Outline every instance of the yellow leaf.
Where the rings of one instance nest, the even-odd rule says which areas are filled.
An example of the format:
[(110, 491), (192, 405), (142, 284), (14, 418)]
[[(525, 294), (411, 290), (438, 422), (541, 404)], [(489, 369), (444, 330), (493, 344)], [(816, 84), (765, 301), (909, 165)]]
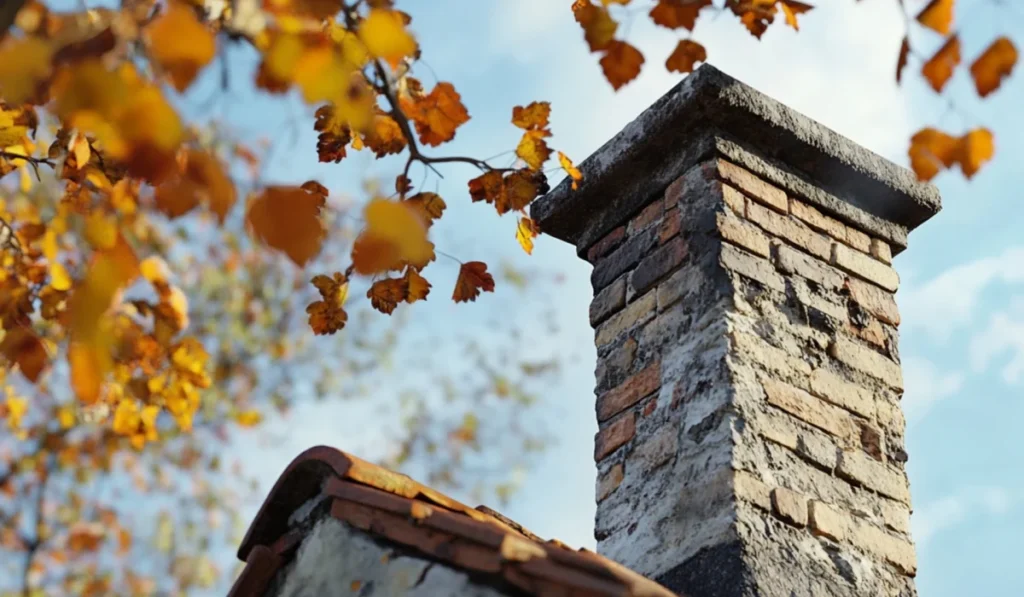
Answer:
[(539, 233), (539, 228), (531, 218), (525, 216), (518, 219), (516, 234), (516, 239), (527, 254), (531, 254), (534, 246), (533, 239), (537, 237)]
[(403, 15), (398, 11), (381, 8), (373, 8), (359, 26), (358, 32), (361, 39), (371, 55), (386, 60), (394, 69), (404, 58), (413, 56), (417, 49), (415, 39), (406, 31)]
[(571, 160), (563, 153), (559, 151), (558, 156), (559, 162), (564, 171), (569, 175), (572, 180), (572, 189), (575, 190), (579, 187), (577, 183), (583, 178), (581, 172), (576, 168)]
[(953, 74), (954, 69), (961, 63), (961, 47), (959, 37), (954, 35), (937, 51), (935, 55), (922, 66), (922, 74), (936, 92), (941, 92)]
[(236, 422), (241, 426), (247, 428), (254, 427), (262, 421), (262, 415), (259, 411), (252, 410), (236, 412), (235, 417)]
[(319, 213), (325, 204), (325, 196), (297, 187), (274, 186), (267, 188), (251, 202), (247, 215), (247, 221), (257, 239), (270, 247), (283, 251), (299, 266), (303, 266), (319, 253), (326, 232)]
[(183, 3), (171, 2), (166, 11), (155, 20), (146, 30), (149, 54), (160, 67), (169, 73), (172, 82), (177, 92), (185, 92), (200, 70), (213, 60), (216, 50), (216, 43), (213, 33), (197, 19), (194, 8)]
[(71, 143), (70, 152), (75, 157), (75, 165), (77, 169), (81, 169), (87, 165), (91, 157), (91, 149), (88, 140), (84, 135), (77, 134)]
[(116, 243), (119, 234), (117, 218), (111, 214), (105, 213), (101, 210), (97, 209), (90, 212), (86, 219), (85, 236), (88, 242), (97, 250), (105, 250), (112, 249)]
[(426, 227), (418, 214), (403, 202), (396, 202), (379, 199), (369, 201), (364, 212), (366, 228), (354, 244), (352, 258), (355, 271), (364, 275), (376, 274), (399, 268), (403, 263), (419, 264), (428, 262), (434, 258), (433, 247), (428, 241)]
[(933, 0), (917, 15), (917, 20), (923, 25), (943, 35), (948, 35), (952, 25), (955, 0)]
[(420, 192), (406, 199), (404, 203), (416, 211), (427, 228), (431, 227), (434, 220), (439, 219), (446, 208), (446, 203), (440, 196), (435, 193), (427, 192)]
[(53, 261), (49, 263), (50, 286), (58, 291), (66, 291), (70, 289), (72, 285), (72, 281), (65, 267), (58, 261)]
[(980, 169), (982, 165), (993, 157), (995, 152), (994, 137), (991, 131), (987, 129), (982, 128), (971, 131), (960, 140), (960, 160), (961, 170), (968, 179), (972, 178)]
[(170, 275), (170, 270), (165, 261), (158, 256), (150, 256), (143, 260), (140, 265), (140, 272), (144, 279), (151, 283), (155, 283), (159, 282), (166, 283)]
[(996, 40), (975, 60), (970, 69), (979, 96), (983, 98), (988, 96), (999, 88), (1003, 79), (1011, 74), (1018, 60), (1018, 52), (1011, 40), (1005, 37), (1001, 37)]
[(0, 96), (11, 105), (19, 105), (29, 101), (37, 95), (42, 84), (49, 78), (52, 67), (53, 48), (48, 40), (37, 36), (28, 36), (16, 38), (9, 35), (0, 42)]
[(525, 130), (535, 130), (539, 131), (548, 129), (551, 109), (549, 102), (532, 102), (527, 107), (515, 106), (513, 109), (513, 114), (512, 123), (516, 126)]
[(550, 156), (551, 150), (547, 145), (544, 139), (546, 135), (546, 131), (527, 130), (524, 134), (516, 150), (516, 155), (524, 161), (533, 170), (540, 170), (543, 164)]
[(421, 300), (425, 300), (432, 285), (413, 268), (408, 268), (403, 279), (407, 287), (406, 302), (411, 303)]

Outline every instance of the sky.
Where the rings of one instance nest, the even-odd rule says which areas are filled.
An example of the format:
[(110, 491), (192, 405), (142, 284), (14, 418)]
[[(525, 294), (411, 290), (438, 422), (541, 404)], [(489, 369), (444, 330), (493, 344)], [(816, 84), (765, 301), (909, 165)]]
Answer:
[[(982, 102), (974, 98), (967, 71), (959, 73), (941, 99), (923, 85), (917, 72), (921, 62), (912, 59), (900, 89), (892, 76), (905, 25), (896, 0), (829, 1), (802, 18), (799, 34), (777, 23), (758, 43), (728, 14), (700, 23), (695, 33), (716, 67), (904, 166), (909, 137), (920, 127), (934, 125), (957, 134), (979, 124), (995, 128), (997, 158), (969, 183), (958, 172), (941, 174), (935, 181), (943, 196), (943, 212), (910, 235), (909, 249), (894, 260), (903, 282), (896, 298), (902, 313), (901, 350), (906, 386), (908, 468), (914, 504), (912, 523), (919, 559), (918, 590), (925, 597), (1023, 594), (1024, 574), (1016, 555), (1024, 551), (1024, 468), (1017, 463), (1024, 448), (1024, 403), (1018, 398), (1024, 377), (1024, 213), (1015, 176), (1024, 154), (1018, 103), (1024, 91), (1024, 77), (1011, 78), (1000, 92)], [(580, 162), (681, 80), (662, 66), (675, 41), (673, 33), (652, 27), (642, 13), (629, 25), (626, 39), (643, 50), (648, 59), (641, 77), (616, 93), (602, 77), (596, 56), (589, 54), (566, 0), (469, 1), (437, 0), (427, 8), (406, 1), (428, 66), (421, 78), (453, 82), (473, 117), (452, 142), (432, 154), (489, 156), (513, 149), (518, 135), (509, 122), (511, 107), (539, 99), (553, 102), (551, 145)], [(450, 207), (439, 225), (451, 242), (446, 250), (465, 259), (501, 260), (562, 273), (565, 279), (556, 291), (529, 299), (504, 288), (468, 306), (439, 300), (411, 306), (411, 314), (435, 333), (432, 349), (458, 363), (459, 349), (444, 342), (457, 331), (488, 343), (497, 332), (489, 322), (495, 304), (502, 305), (502, 322), (530, 333), (544, 308), (552, 308), (559, 328), (529, 348), (536, 356), (565, 355), (567, 367), (532, 415), (557, 433), (558, 442), (527, 475), (522, 490), (503, 512), (540, 535), (593, 549), (594, 469), (593, 461), (595, 348), (588, 320), (590, 266), (576, 257), (572, 246), (541, 236), (532, 257), (524, 256), (513, 239), (515, 220), (469, 203), (464, 185), (473, 170), (447, 165), (422, 188), (437, 188)], [(267, 99), (233, 105), (222, 117), (251, 130), (289, 131), (295, 150), (276, 154), (267, 178), (296, 183), (314, 176), (333, 192), (358, 194), (363, 177), (395, 175), (397, 163), (356, 156), (339, 165), (314, 163), (315, 137), (299, 104)], [(252, 435), (240, 437), (234, 449), (267, 490), (289, 461), (303, 449), (323, 442), (371, 459), (381, 454), (377, 423), (334, 403), (313, 403), (300, 408), (276, 430), (286, 436), (283, 444), (263, 448)], [(1022, 29), (1024, 9), (985, 0), (960, 0), (965, 61), (977, 56), (994, 36)], [(924, 54), (938, 48), (938, 36), (914, 28), (911, 37)], [(231, 67), (245, 77), (253, 65), (236, 56)], [(455, 269), (441, 275), (439, 285), (454, 282)], [(912, 11), (923, 2), (907, 0)]]

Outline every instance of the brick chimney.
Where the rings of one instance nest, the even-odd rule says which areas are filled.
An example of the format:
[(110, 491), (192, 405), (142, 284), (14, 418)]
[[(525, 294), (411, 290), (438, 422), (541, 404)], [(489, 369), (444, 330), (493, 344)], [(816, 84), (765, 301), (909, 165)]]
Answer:
[(899, 280), (890, 260), (907, 246), (907, 233), (940, 211), (938, 191), (893, 164), (706, 64), (697, 70), (580, 165), (585, 178), (576, 192), (565, 181), (532, 207), (543, 232), (574, 244), (579, 254), (593, 265), (590, 316), (598, 345), (595, 458), (598, 468), (596, 529), (599, 552), (689, 597), (913, 596), (916, 561), (909, 525), (911, 506), (900, 400), (903, 388), (897, 337), (899, 316), (894, 298)]

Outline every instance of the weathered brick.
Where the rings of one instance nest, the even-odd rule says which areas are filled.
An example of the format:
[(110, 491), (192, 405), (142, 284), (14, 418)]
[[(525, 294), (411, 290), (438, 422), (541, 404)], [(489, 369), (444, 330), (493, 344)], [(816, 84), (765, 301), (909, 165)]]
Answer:
[(899, 390), (903, 390), (903, 378), (900, 366), (888, 358), (868, 348), (855, 343), (839, 335), (829, 346), (829, 354), (833, 357), (849, 366), (884, 382), (891, 387)]
[(883, 322), (897, 327), (900, 322), (899, 310), (892, 294), (872, 285), (855, 278), (847, 278), (844, 283), (844, 287), (852, 299), (863, 308)]
[(877, 401), (877, 420), (882, 427), (902, 435), (906, 427), (905, 418), (901, 408), (898, 404), (893, 403), (886, 399), (882, 398)]
[(853, 228), (848, 228), (847, 235), (846, 244), (855, 249), (864, 253), (870, 252), (871, 238), (865, 233)]
[(778, 419), (765, 421), (759, 432), (766, 440), (771, 441), (792, 450), (796, 450), (799, 442), (799, 435), (795, 427), (787, 422), (782, 417), (778, 417)]
[(788, 213), (788, 200), (784, 191), (759, 178), (752, 173), (732, 163), (719, 159), (717, 162), (718, 172), (723, 180), (734, 185), (754, 199), (782, 213)]
[(891, 468), (885, 464), (877, 461), (860, 451), (842, 451), (839, 456), (836, 472), (840, 477), (857, 483), (905, 504), (910, 504), (909, 486), (905, 473)]
[(720, 212), (716, 215), (718, 231), (722, 238), (727, 241), (751, 252), (766, 258), (770, 256), (770, 247), (769, 238), (759, 229), (745, 220), (725, 212)]
[(634, 437), (636, 429), (635, 424), (635, 413), (629, 412), (598, 431), (595, 437), (595, 461), (600, 461)]
[(659, 284), (657, 291), (657, 306), (659, 311), (665, 311), (680, 299), (697, 291), (701, 277), (694, 268), (683, 267)]
[(625, 276), (622, 276), (613, 283), (597, 293), (590, 305), (590, 322), (592, 327), (595, 327), (606, 319), (612, 314), (625, 306), (626, 290), (626, 285)]
[(734, 484), (736, 496), (740, 499), (747, 501), (760, 508), (767, 511), (771, 511), (771, 489), (759, 479), (749, 472), (741, 470), (735, 471)]
[(777, 487), (772, 490), (771, 497), (773, 514), (785, 522), (802, 528), (807, 525), (808, 510), (806, 498), (797, 493), (785, 488)]
[(838, 243), (834, 243), (833, 247), (832, 264), (843, 270), (860, 277), (879, 286), (884, 289), (894, 293), (899, 285), (899, 276), (891, 267), (880, 262), (865, 254)]
[(679, 267), (688, 253), (688, 246), (683, 238), (677, 237), (660, 247), (641, 261), (635, 268), (630, 277), (630, 282), (633, 292), (640, 293), (644, 292), (653, 286), (660, 280)]
[(911, 513), (909, 507), (896, 501), (881, 499), (878, 504), (882, 520), (887, 527), (903, 534), (909, 534), (911, 530), (910, 521), (910, 517)]
[(587, 256), (587, 260), (592, 263), (619, 245), (626, 237), (626, 226), (619, 226), (610, 232), (588, 249)]
[(628, 378), (619, 386), (611, 390), (598, 398), (597, 405), (598, 420), (603, 422), (635, 404), (641, 399), (660, 388), (661, 378), (660, 360)]
[(816, 500), (811, 500), (808, 509), (810, 528), (813, 534), (826, 537), (838, 542), (844, 541), (848, 533), (851, 521), (850, 517), (846, 515), (834, 507)]
[(822, 259), (830, 259), (832, 240), (816, 232), (797, 220), (771, 211), (751, 201), (747, 207), (747, 218), (768, 232), (789, 242)]
[(858, 436), (859, 431), (855, 423), (845, 411), (818, 399), (798, 388), (773, 380), (766, 379), (762, 383), (769, 403), (785, 411), (811, 425), (830, 433), (844, 441), (849, 441)]
[(599, 394), (620, 384), (630, 372), (637, 351), (638, 343), (635, 339), (631, 337), (602, 358), (599, 358), (595, 373), (597, 382), (596, 389)]
[(875, 413), (873, 394), (868, 390), (850, 382), (827, 370), (819, 368), (812, 371), (810, 379), (810, 389), (812, 393), (832, 403), (868, 418), (873, 418)]
[(621, 485), (624, 477), (624, 467), (622, 463), (617, 463), (599, 478), (597, 485), (596, 500), (599, 503), (605, 499)]
[(723, 267), (740, 275), (757, 281), (766, 287), (779, 292), (785, 292), (785, 280), (771, 266), (769, 261), (729, 244), (723, 243), (721, 247), (720, 263)]
[(819, 284), (824, 289), (837, 291), (844, 287), (845, 277), (842, 273), (824, 262), (803, 253), (785, 245), (778, 243), (776, 253), (776, 264), (779, 270), (785, 273), (798, 275)]
[(665, 203), (663, 199), (658, 199), (653, 202), (642, 209), (640, 213), (631, 219), (628, 225), (627, 233), (631, 235), (639, 231), (647, 228), (657, 222), (659, 222), (665, 211)]
[(789, 204), (791, 214), (803, 221), (811, 227), (827, 234), (837, 240), (845, 242), (847, 237), (847, 226), (835, 219), (822, 213), (816, 208), (796, 199), (791, 198)]
[(655, 291), (650, 291), (607, 320), (597, 328), (596, 339), (596, 346), (602, 346), (608, 344), (625, 331), (635, 326), (645, 323), (655, 314), (656, 300)]
[(676, 455), (678, 448), (678, 441), (679, 431), (674, 425), (664, 425), (640, 444), (635, 446), (629, 456), (629, 463), (631, 467), (637, 467), (644, 473), (649, 473), (667, 462)]
[(666, 211), (659, 228), (659, 243), (664, 244), (679, 234), (681, 227), (681, 213), (678, 208), (674, 207)]
[(872, 238), (870, 246), (870, 254), (877, 259), (887, 264), (892, 264), (892, 257), (891, 248), (889, 244), (882, 240)]
[(796, 450), (801, 456), (828, 470), (834, 469), (837, 465), (838, 449), (832, 442), (822, 435), (815, 433), (805, 432), (799, 435)]
[(893, 536), (882, 529), (870, 523), (854, 520), (853, 529), (849, 536), (850, 541), (855, 545), (868, 552), (883, 558), (894, 565), (904, 573), (911, 576), (915, 574), (917, 569), (916, 556), (913, 544), (904, 539)]
[(859, 338), (876, 347), (885, 349), (887, 340), (886, 333), (879, 321), (874, 318), (868, 317), (864, 326), (858, 326), (851, 322), (847, 323), (847, 330), (850, 334)]
[(847, 310), (845, 306), (837, 304), (831, 301), (810, 289), (808, 280), (798, 277), (792, 277), (790, 281), (797, 299), (804, 306), (827, 315), (832, 318), (841, 322), (847, 320)]
[(811, 371), (811, 366), (801, 359), (791, 356), (786, 352), (769, 344), (757, 336), (733, 330), (730, 334), (732, 345), (738, 354), (759, 364), (774, 376), (794, 381), (801, 380), (806, 380)]
[(597, 262), (591, 275), (591, 282), (595, 291), (599, 291), (635, 265), (657, 245), (657, 230), (649, 229), (631, 237), (615, 250)]
[(884, 438), (877, 428), (866, 422), (860, 422), (861, 430), (860, 437), (861, 447), (865, 453), (876, 460), (880, 461), (884, 461)]
[(746, 217), (746, 200), (745, 196), (733, 187), (726, 184), (721, 184), (723, 201), (734, 213), (742, 217)]

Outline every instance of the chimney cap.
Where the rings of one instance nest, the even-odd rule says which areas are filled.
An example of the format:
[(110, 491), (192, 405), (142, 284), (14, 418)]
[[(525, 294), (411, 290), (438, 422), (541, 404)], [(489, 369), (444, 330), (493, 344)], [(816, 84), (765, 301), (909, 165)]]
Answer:
[[(531, 215), (544, 233), (575, 244), (581, 253), (638, 209), (692, 164), (711, 155), (722, 138), (733, 140), (777, 168), (783, 168), (842, 201), (829, 200), (832, 211), (840, 212), (852, 206), (899, 230), (894, 236), (903, 236), (936, 214), (942, 207), (937, 187), (917, 180), (914, 174), (708, 64), (701, 65), (578, 166), (584, 177), (574, 192), (568, 178), (531, 205)], [(864, 221), (863, 214), (836, 213), (844, 220)], [(903, 248), (897, 240), (895, 252)]]

